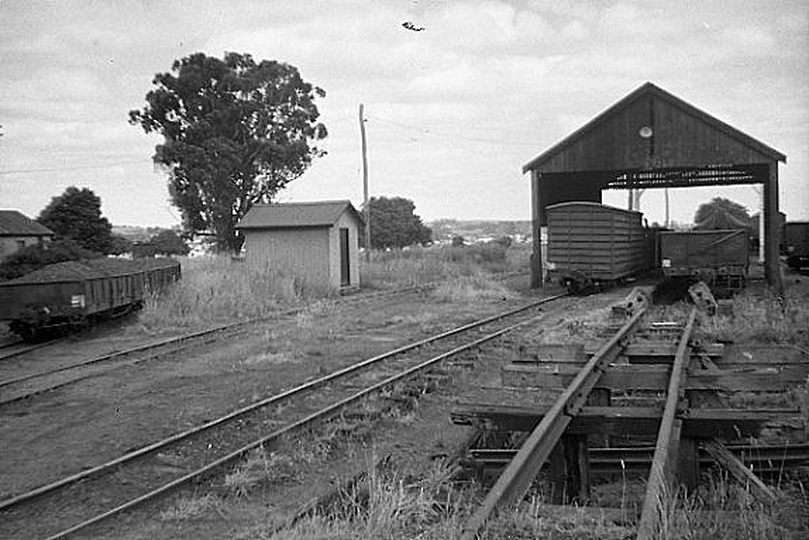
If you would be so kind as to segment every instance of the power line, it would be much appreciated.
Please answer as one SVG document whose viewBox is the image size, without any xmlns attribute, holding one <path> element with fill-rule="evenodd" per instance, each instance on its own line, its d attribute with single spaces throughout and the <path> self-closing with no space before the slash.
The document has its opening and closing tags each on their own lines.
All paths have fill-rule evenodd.
<svg viewBox="0 0 809 540">
<path fill-rule="evenodd" d="M 527 141 L 515 141 L 499 139 L 493 139 L 477 137 L 470 137 L 462 135 L 435 132 L 427 128 L 419 127 L 392 121 L 380 117 L 368 115 L 371 118 L 379 121 L 385 123 L 402 128 L 417 131 L 429 135 L 448 138 L 467 140 L 475 142 L 482 142 L 506 145 L 519 146 L 530 146 L 535 147 L 544 143 Z"/>
<path fill-rule="evenodd" d="M 144 160 L 134 160 L 105 164 L 80 166 L 66 167 L 41 168 L 31 169 L 21 169 L 0 171 L 0 175 L 22 174 L 27 173 L 50 172 L 55 172 L 90 169 L 100 169 L 132 164 L 140 164 L 144 163 Z"/>
</svg>

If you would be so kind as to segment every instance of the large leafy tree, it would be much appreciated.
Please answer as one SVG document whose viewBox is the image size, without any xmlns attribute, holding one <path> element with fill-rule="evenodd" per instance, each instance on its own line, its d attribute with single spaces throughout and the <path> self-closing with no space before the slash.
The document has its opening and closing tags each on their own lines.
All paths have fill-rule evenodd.
<svg viewBox="0 0 809 540">
<path fill-rule="evenodd" d="M 316 97 L 325 97 L 324 91 L 304 81 L 295 67 L 275 61 L 255 62 L 249 54 L 226 53 L 223 60 L 197 53 L 174 62 L 171 73 L 157 74 L 152 83 L 157 87 L 146 94 L 147 107 L 129 112 L 130 123 L 141 126 L 147 133 L 157 132 L 163 136 L 163 143 L 156 146 L 154 161 L 167 169 L 170 175 L 169 190 L 173 202 L 181 212 L 186 233 L 211 229 L 216 235 L 218 249 L 237 250 L 242 241 L 236 236 L 234 226 L 256 202 L 270 202 L 273 196 L 287 184 L 300 176 L 316 157 L 324 153 L 314 145 L 326 136 L 325 126 L 317 122 L 319 113 L 315 103 Z"/>
<path fill-rule="evenodd" d="M 722 197 L 715 197 L 710 202 L 701 204 L 698 208 L 694 218 L 697 228 L 704 229 L 736 229 L 749 227 L 750 221 L 750 217 L 747 209 L 743 205 Z"/>
<path fill-rule="evenodd" d="M 70 239 L 83 249 L 104 254 L 110 253 L 113 247 L 112 225 L 101 213 L 101 200 L 91 189 L 72 186 L 66 189 L 64 193 L 53 198 L 36 220 L 56 233 L 57 237 Z"/>
<path fill-rule="evenodd" d="M 415 204 L 408 199 L 399 197 L 372 197 L 369 202 L 369 207 L 371 231 L 371 244 L 373 248 L 381 249 L 390 248 L 400 248 L 416 244 L 423 244 L 431 241 L 431 230 L 423 224 L 421 218 L 415 214 Z"/>
</svg>

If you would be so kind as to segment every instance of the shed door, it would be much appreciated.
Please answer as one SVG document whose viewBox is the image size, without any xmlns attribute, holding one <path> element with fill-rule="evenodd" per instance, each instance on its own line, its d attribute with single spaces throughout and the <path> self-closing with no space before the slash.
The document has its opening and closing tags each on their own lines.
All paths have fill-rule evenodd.
<svg viewBox="0 0 809 540">
<path fill-rule="evenodd" d="M 346 286 L 350 285 L 350 262 L 349 239 L 349 228 L 339 228 L 340 246 L 340 250 L 341 286 Z"/>
</svg>

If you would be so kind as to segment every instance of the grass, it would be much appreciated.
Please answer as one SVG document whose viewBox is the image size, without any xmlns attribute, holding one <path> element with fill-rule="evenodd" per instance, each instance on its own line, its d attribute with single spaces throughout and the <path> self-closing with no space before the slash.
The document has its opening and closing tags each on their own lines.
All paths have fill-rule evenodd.
<svg viewBox="0 0 809 540">
<path fill-rule="evenodd" d="M 260 536 L 277 540 L 326 539 L 357 540 L 367 538 L 399 540 L 415 538 L 429 540 L 460 538 L 471 511 L 479 503 L 474 488 L 460 488 L 452 482 L 453 470 L 445 465 L 435 465 L 435 469 L 421 478 L 415 478 L 390 470 L 381 471 L 371 468 L 363 481 L 344 492 L 326 508 L 320 508 L 289 529 Z M 808 531 L 805 519 L 809 510 L 809 499 L 804 491 L 780 492 L 778 505 L 764 505 L 755 501 L 748 491 L 721 476 L 714 476 L 708 486 L 689 497 L 682 492 L 667 494 L 661 502 L 661 520 L 655 538 L 662 540 L 730 540 L 743 539 L 782 540 L 797 538 Z M 504 538 L 516 539 L 592 540 L 629 538 L 634 535 L 636 508 L 626 513 L 628 520 L 614 513 L 572 506 L 563 511 L 546 505 L 538 498 L 534 498 L 512 511 L 501 513 L 489 521 L 478 538 L 489 540 Z M 642 496 L 643 488 L 633 490 Z"/>
<path fill-rule="evenodd" d="M 149 294 L 139 318 L 142 329 L 149 331 L 171 328 L 183 329 L 199 327 L 268 315 L 298 304 L 306 297 L 305 291 L 300 289 L 293 278 L 269 271 L 262 267 L 245 262 L 235 262 L 224 256 L 182 259 L 182 279 L 169 289 L 160 294 Z"/>
<path fill-rule="evenodd" d="M 480 275 L 492 275 L 498 273 L 527 270 L 530 253 L 530 246 L 516 246 L 508 248 L 498 243 L 489 243 L 466 246 L 443 246 L 402 250 L 373 252 L 370 263 L 361 260 L 361 286 L 381 289 L 420 285 L 431 282 Z"/>
<path fill-rule="evenodd" d="M 272 484 L 287 483 L 294 481 L 296 476 L 297 467 L 294 459 L 288 455 L 275 452 L 267 452 L 262 448 L 257 448 L 230 473 L 225 476 L 224 484 L 234 495 L 242 497 L 246 496 L 259 486 Z"/>
<path fill-rule="evenodd" d="M 797 292 L 791 296 L 788 289 L 785 299 L 774 294 L 770 291 L 759 292 L 747 290 L 734 298 L 732 302 L 732 315 L 726 316 L 703 317 L 700 326 L 700 335 L 717 341 L 744 343 L 766 343 L 790 345 L 798 347 L 805 351 L 809 351 L 809 294 Z"/>
<path fill-rule="evenodd" d="M 305 290 L 294 278 L 246 261 L 233 261 L 226 256 L 181 259 L 182 279 L 167 291 L 147 296 L 136 331 L 151 333 L 167 330 L 184 330 L 202 328 L 268 315 L 305 304 L 316 303 L 312 309 L 320 312 L 334 305 L 334 301 L 314 291 Z M 530 249 L 523 246 L 507 248 L 498 243 L 459 247 L 418 248 L 385 252 L 373 252 L 371 263 L 362 262 L 360 272 L 362 286 L 366 288 L 386 289 L 420 285 L 440 281 L 450 281 L 436 293 L 441 300 L 495 299 L 509 297 L 511 293 L 491 277 L 498 273 L 526 269 Z M 297 325 L 303 329 L 311 325 L 311 313 L 302 313 Z"/>
<path fill-rule="evenodd" d="M 158 517 L 162 521 L 187 521 L 202 518 L 212 510 L 216 510 L 221 503 L 217 497 L 213 495 L 208 494 L 201 496 L 183 497 L 178 500 L 171 506 L 160 512 Z"/>
</svg>

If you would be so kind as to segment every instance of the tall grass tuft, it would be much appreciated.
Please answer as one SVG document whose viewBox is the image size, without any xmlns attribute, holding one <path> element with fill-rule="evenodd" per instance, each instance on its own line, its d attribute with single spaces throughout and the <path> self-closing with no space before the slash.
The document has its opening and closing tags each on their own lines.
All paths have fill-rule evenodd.
<svg viewBox="0 0 809 540">
<path fill-rule="evenodd" d="M 733 342 L 753 342 L 787 344 L 794 345 L 809 350 L 809 303 L 800 299 L 784 299 L 768 291 L 762 295 L 747 291 L 734 298 L 732 306 L 733 315 L 704 318 L 701 323 L 701 334 L 715 340 Z"/>
<path fill-rule="evenodd" d="M 361 261 L 361 285 L 366 287 L 387 288 L 418 285 L 430 282 L 448 280 L 482 273 L 487 274 L 527 270 L 530 253 L 528 248 L 520 246 L 508 247 L 496 242 L 466 246 L 442 246 L 411 248 L 406 250 L 374 251 L 370 262 Z"/>
<path fill-rule="evenodd" d="M 462 523 L 462 498 L 450 498 L 444 488 L 451 473 L 450 469 L 437 465 L 435 470 L 421 480 L 405 477 L 392 473 L 381 473 L 372 468 L 364 480 L 342 494 L 334 504 L 297 523 L 293 528 L 279 532 L 270 538 L 279 540 L 328 539 L 357 540 L 371 538 L 387 538 L 394 539 L 417 538 L 428 540 L 452 538 Z"/>
<path fill-rule="evenodd" d="M 271 314 L 297 304 L 304 296 L 294 279 L 247 262 L 235 262 L 224 256 L 182 260 L 182 279 L 160 294 L 152 294 L 148 296 L 140 316 L 140 323 L 146 330 L 195 328 L 236 321 Z"/>
<path fill-rule="evenodd" d="M 433 297 L 439 300 L 448 301 L 471 301 L 485 299 L 494 299 L 505 300 L 515 297 L 514 293 L 501 283 L 482 273 L 477 273 L 469 276 L 463 276 L 453 280 L 444 282 L 437 287 L 433 293 Z"/>
</svg>

